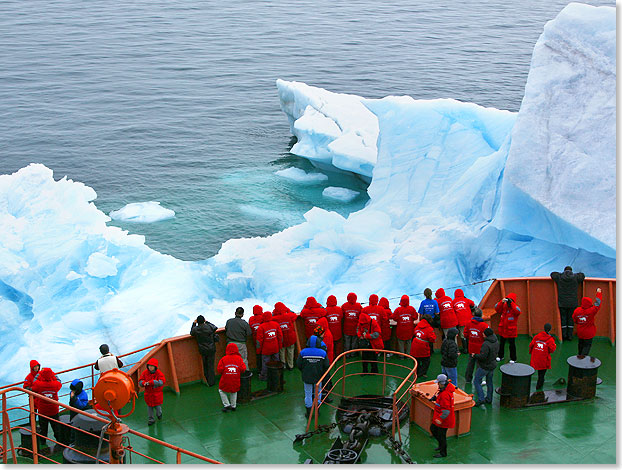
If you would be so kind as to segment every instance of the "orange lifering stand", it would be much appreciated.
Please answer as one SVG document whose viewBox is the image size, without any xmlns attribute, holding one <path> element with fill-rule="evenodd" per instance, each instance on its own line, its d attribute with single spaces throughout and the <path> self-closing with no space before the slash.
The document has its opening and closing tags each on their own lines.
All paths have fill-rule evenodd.
<svg viewBox="0 0 622 470">
<path fill-rule="evenodd" d="M 108 426 L 107 433 L 109 437 L 110 458 L 108 463 L 113 464 L 123 463 L 124 455 L 125 452 L 122 445 L 123 436 L 129 431 L 129 427 L 125 424 L 121 423 L 117 418 L 129 416 L 134 410 L 135 406 L 135 400 L 137 396 L 133 382 L 130 376 L 126 372 L 116 369 L 103 372 L 93 390 L 94 408 L 97 413 L 112 420 Z M 130 412 L 124 415 L 119 415 L 119 410 L 124 406 L 132 399 L 132 408 Z"/>
</svg>

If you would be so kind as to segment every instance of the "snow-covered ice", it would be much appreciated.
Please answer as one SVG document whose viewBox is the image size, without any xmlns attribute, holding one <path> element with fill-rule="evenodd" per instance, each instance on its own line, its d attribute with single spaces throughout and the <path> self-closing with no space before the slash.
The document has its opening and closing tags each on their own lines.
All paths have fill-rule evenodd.
<svg viewBox="0 0 622 470">
<path fill-rule="evenodd" d="M 292 167 L 276 171 L 275 174 L 280 177 L 300 183 L 309 184 L 320 183 L 328 180 L 328 176 L 322 173 L 314 172 L 308 173 L 301 169 L 293 167 Z"/>
<path fill-rule="evenodd" d="M 443 287 L 453 296 L 453 287 L 492 277 L 546 275 L 569 264 L 593 277 L 615 277 L 615 103 L 615 70 L 612 66 L 615 48 L 615 8 L 569 5 L 547 26 L 536 47 L 522 107 L 518 114 L 448 99 L 418 100 L 408 97 L 389 97 L 377 100 L 333 93 L 296 82 L 277 82 L 281 104 L 299 141 L 292 150 L 322 168 L 351 171 L 371 180 L 366 208 L 346 216 L 315 207 L 304 214 L 304 222 L 265 238 L 227 240 L 215 257 L 199 262 L 185 262 L 147 247 L 144 238 L 107 224 L 111 219 L 94 206 L 95 190 L 65 177 L 55 182 L 51 170 L 36 163 L 0 179 L 0 363 L 12 366 L 1 368 L 1 383 L 22 380 L 30 358 L 45 358 L 45 365 L 58 370 L 97 359 L 97 346 L 106 341 L 114 352 L 130 351 L 189 330 L 190 321 L 200 313 L 221 326 L 239 304 L 248 310 L 256 303 L 271 308 L 279 300 L 298 312 L 309 294 L 323 303 L 331 293 L 341 302 L 351 290 L 364 302 L 372 292 L 389 297 L 393 308 L 401 294 L 410 294 L 417 305 L 424 287 Z M 487 283 L 463 287 L 467 296 L 479 301 L 487 288 Z"/>
<path fill-rule="evenodd" d="M 151 223 L 169 219 L 175 217 L 175 212 L 172 210 L 161 206 L 159 201 L 149 201 L 147 202 L 142 202 L 130 203 L 124 206 L 123 208 L 110 212 L 109 215 L 113 220 L 118 220 L 128 222 Z"/>
<path fill-rule="evenodd" d="M 332 186 L 324 189 L 322 193 L 323 197 L 343 202 L 350 202 L 357 197 L 360 193 L 356 191 L 346 188 L 340 187 L 332 187 Z"/>
</svg>

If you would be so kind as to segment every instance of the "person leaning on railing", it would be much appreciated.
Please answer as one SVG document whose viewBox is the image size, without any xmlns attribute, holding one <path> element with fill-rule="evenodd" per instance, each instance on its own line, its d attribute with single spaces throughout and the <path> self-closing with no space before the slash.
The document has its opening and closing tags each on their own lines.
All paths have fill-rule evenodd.
<svg viewBox="0 0 622 470">
<path fill-rule="evenodd" d="M 99 348 L 100 352 L 102 355 L 95 363 L 94 368 L 102 373 L 106 372 L 106 371 L 123 367 L 123 362 L 109 351 L 109 346 L 106 344 L 102 344 Z"/>
<path fill-rule="evenodd" d="M 52 428 L 55 440 L 59 442 L 60 434 L 60 425 L 57 421 L 59 420 L 59 405 L 42 399 L 43 398 L 35 397 L 35 406 L 39 413 L 39 419 L 41 431 L 40 435 L 47 439 L 48 429 L 48 423 L 50 423 Z M 43 368 L 37 376 L 32 386 L 32 391 L 51 399 L 58 401 L 58 392 L 62 385 L 54 373 L 50 368 Z M 48 447 L 41 449 L 41 453 L 47 454 L 51 453 Z"/>
</svg>

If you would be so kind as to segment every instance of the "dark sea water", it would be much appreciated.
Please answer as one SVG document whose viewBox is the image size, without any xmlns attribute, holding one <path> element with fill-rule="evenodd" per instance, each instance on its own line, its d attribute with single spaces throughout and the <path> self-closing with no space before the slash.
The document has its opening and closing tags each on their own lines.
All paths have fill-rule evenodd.
<svg viewBox="0 0 622 470">
<path fill-rule="evenodd" d="M 302 214 L 314 205 L 345 214 L 365 206 L 365 183 L 354 177 L 334 174 L 322 185 L 302 186 L 275 176 L 274 171 L 292 166 L 311 171 L 310 163 L 289 153 L 292 141 L 286 116 L 280 111 L 275 79 L 303 81 L 336 92 L 357 94 L 370 98 L 407 94 L 416 98 L 450 98 L 516 111 L 520 106 L 533 48 L 546 22 L 555 17 L 568 1 L 351 1 L 174 1 L 4 1 L 0 2 L 0 173 L 11 173 L 34 161 L 52 168 L 57 179 L 65 175 L 93 187 L 98 195 L 96 206 L 107 213 L 131 202 L 155 200 L 178 213 L 174 219 L 151 224 L 117 224 L 133 233 L 145 234 L 150 247 L 186 260 L 204 259 L 214 254 L 228 238 L 265 236 L 302 221 Z M 330 202 L 320 196 L 325 186 L 343 186 L 362 192 L 351 204 Z M 614 1 L 588 1 L 594 5 L 615 5 Z"/>
</svg>

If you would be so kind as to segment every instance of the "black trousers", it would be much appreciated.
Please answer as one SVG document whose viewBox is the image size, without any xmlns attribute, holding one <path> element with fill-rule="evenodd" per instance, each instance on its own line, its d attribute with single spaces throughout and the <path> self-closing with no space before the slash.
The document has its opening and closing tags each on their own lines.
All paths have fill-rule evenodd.
<svg viewBox="0 0 622 470">
<path fill-rule="evenodd" d="M 476 358 L 469 355 L 469 357 L 465 374 L 465 379 L 467 383 L 468 383 L 472 382 L 473 378 L 473 374 L 476 362 Z"/>
<path fill-rule="evenodd" d="M 569 308 L 559 307 L 561 324 L 562 332 L 562 340 L 572 340 L 573 334 L 573 329 L 574 323 L 572 317 L 573 311 L 574 313 L 574 308 Z"/>
<path fill-rule="evenodd" d="M 543 388 L 545 377 L 545 375 L 547 371 L 547 369 L 537 370 L 538 374 L 538 378 L 536 386 L 536 390 L 540 390 Z"/>
<path fill-rule="evenodd" d="M 42 436 L 47 438 L 48 432 L 48 423 L 51 425 L 53 432 L 55 440 L 59 441 L 60 433 L 60 423 L 50 420 L 51 419 L 59 420 L 59 414 L 49 417 L 42 415 L 39 416 L 39 422 Z"/>
<path fill-rule="evenodd" d="M 378 373 L 378 363 L 376 362 L 377 358 L 377 353 L 370 351 L 362 351 L 362 365 L 363 373 L 368 373 L 368 363 L 371 367 L 371 373 Z"/>
<path fill-rule="evenodd" d="M 430 364 L 430 357 L 416 357 L 417 363 L 418 363 L 417 374 L 420 377 L 426 375 Z"/>
<path fill-rule="evenodd" d="M 593 339 L 589 339 L 579 339 L 578 344 L 578 355 L 585 355 L 585 356 L 589 355 Z"/>
<path fill-rule="evenodd" d="M 516 338 L 504 338 L 502 335 L 500 338 L 499 356 L 500 360 L 504 358 L 504 352 L 506 340 L 509 344 L 510 359 L 513 361 L 517 361 L 516 343 L 515 342 Z"/>
<path fill-rule="evenodd" d="M 447 442 L 446 438 L 447 428 L 443 428 L 439 427 L 433 423 L 430 425 L 430 430 L 434 438 L 438 441 L 439 453 L 443 456 L 447 456 Z"/>
<path fill-rule="evenodd" d="M 212 387 L 215 383 L 215 373 L 214 369 L 215 351 L 202 354 L 203 369 L 204 375 L 208 385 Z"/>
</svg>

